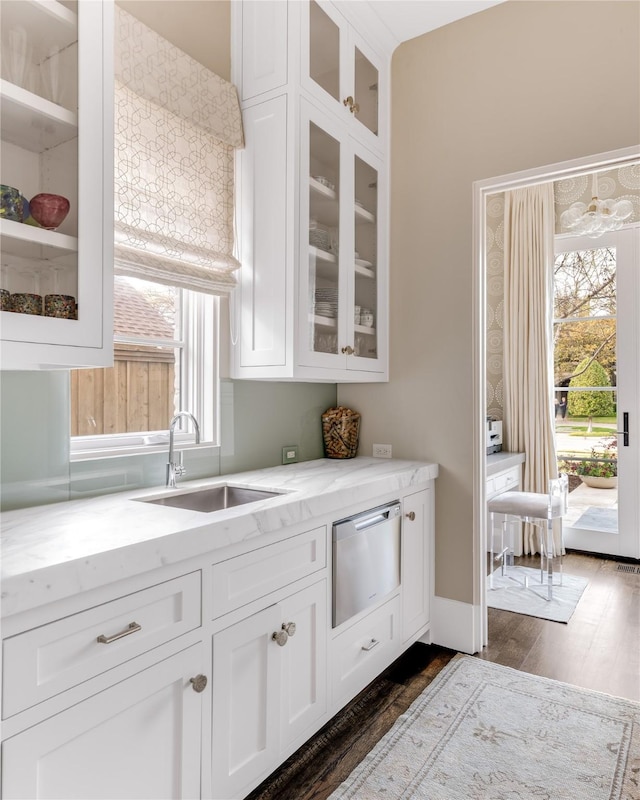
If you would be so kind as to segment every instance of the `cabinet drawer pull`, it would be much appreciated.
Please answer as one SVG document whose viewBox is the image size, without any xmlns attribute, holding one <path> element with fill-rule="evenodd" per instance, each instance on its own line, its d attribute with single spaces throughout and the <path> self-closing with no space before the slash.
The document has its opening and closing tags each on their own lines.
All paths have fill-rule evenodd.
<svg viewBox="0 0 640 800">
<path fill-rule="evenodd" d="M 410 521 L 414 521 L 416 517 L 416 515 L 414 511 L 410 511 L 405 515 Z"/>
<path fill-rule="evenodd" d="M 198 693 L 203 692 L 207 685 L 207 678 L 204 674 L 199 674 L 195 677 L 190 678 L 190 682 L 194 691 Z"/>
<path fill-rule="evenodd" d="M 97 637 L 97 642 L 100 643 L 108 644 L 139 631 L 141 630 L 141 625 L 135 622 L 131 622 L 126 629 L 110 636 L 101 635 Z"/>
<path fill-rule="evenodd" d="M 361 649 L 366 652 L 370 651 L 378 645 L 380 644 L 380 640 L 376 640 L 375 638 L 372 638 L 367 644 L 362 646 Z"/>
</svg>

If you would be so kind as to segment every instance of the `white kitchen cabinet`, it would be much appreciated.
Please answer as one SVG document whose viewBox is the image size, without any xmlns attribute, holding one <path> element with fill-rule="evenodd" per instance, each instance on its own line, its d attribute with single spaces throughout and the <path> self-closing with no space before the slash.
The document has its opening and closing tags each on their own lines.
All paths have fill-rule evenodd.
<svg viewBox="0 0 640 800">
<path fill-rule="evenodd" d="M 382 240 L 384 214 L 381 199 L 386 195 L 382 162 L 351 138 L 341 139 L 340 126 L 303 99 L 301 105 L 300 171 L 303 177 L 300 198 L 300 236 L 298 316 L 299 363 L 307 367 L 323 370 L 375 375 L 384 374 L 387 319 L 387 283 L 381 271 L 380 254 L 385 250 Z"/>
<path fill-rule="evenodd" d="M 326 580 L 323 579 L 215 634 L 213 638 L 212 757 L 213 797 L 219 800 L 242 797 L 281 762 L 280 754 L 306 730 L 312 733 L 312 724 L 326 713 Z"/>
<path fill-rule="evenodd" d="M 383 151 L 385 146 L 386 96 L 386 73 L 383 59 L 365 41 L 355 28 L 346 21 L 334 4 L 320 0 L 312 0 L 301 4 L 300 44 L 301 48 L 300 66 L 301 83 L 305 91 L 316 101 L 324 105 L 333 113 L 341 116 L 349 128 L 350 133 L 362 140 L 368 148 Z"/>
<path fill-rule="evenodd" d="M 402 565 L 401 569 L 402 581 L 402 622 L 403 642 L 422 632 L 430 620 L 431 573 L 433 566 L 432 543 L 433 519 L 433 489 L 425 489 L 406 496 L 403 500 L 402 544 L 401 549 Z"/>
<path fill-rule="evenodd" d="M 397 594 L 382 605 L 375 608 L 332 639 L 330 646 L 330 662 L 332 693 L 332 707 L 337 710 L 350 700 L 388 666 L 402 651 L 401 599 Z"/>
<path fill-rule="evenodd" d="M 4 741 L 2 745 L 2 797 L 8 800 L 16 798 L 34 799 L 63 798 L 67 800 L 148 798 L 152 800 L 200 797 L 201 711 L 204 694 L 196 691 L 190 679 L 196 677 L 202 668 L 201 645 L 197 644 L 150 667 Z"/>
<path fill-rule="evenodd" d="M 67 311 L 65 318 L 5 310 L 1 311 L 1 344 L 2 368 L 11 369 L 70 366 L 105 366 L 112 362 L 112 242 L 113 198 L 112 1 L 80 2 L 74 7 L 51 0 L 2 0 L 3 69 L 0 84 L 1 151 L 0 166 L 3 184 L 17 189 L 29 200 L 41 192 L 62 195 L 70 201 L 69 214 L 54 231 L 8 218 L 0 218 L 1 287 L 12 294 L 63 295 L 77 299 L 77 312 Z"/>
<path fill-rule="evenodd" d="M 265 2 L 233 3 L 233 73 L 241 91 L 246 147 L 237 153 L 239 246 L 242 268 L 234 299 L 232 371 L 234 378 L 368 382 L 388 380 L 388 163 L 385 132 L 388 116 L 387 59 L 369 59 L 357 34 L 332 4 Z M 359 116 L 344 103 L 356 90 L 338 100 L 344 88 L 361 86 L 362 112 Z M 283 25 L 287 35 L 286 62 L 282 57 Z M 271 33 L 255 36 L 260 23 Z"/>
</svg>

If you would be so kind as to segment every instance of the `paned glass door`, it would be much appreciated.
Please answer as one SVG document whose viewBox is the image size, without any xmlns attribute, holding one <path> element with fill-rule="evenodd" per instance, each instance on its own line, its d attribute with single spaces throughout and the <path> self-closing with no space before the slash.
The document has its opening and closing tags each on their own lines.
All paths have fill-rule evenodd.
<svg viewBox="0 0 640 800">
<path fill-rule="evenodd" d="M 638 272 L 638 230 L 626 229 L 595 240 L 577 237 L 563 237 L 558 240 L 554 273 L 554 363 L 556 444 L 560 470 L 568 472 L 572 483 L 567 517 L 564 525 L 566 545 L 580 550 L 635 557 L 640 557 L 639 506 L 638 487 L 640 480 L 638 438 L 634 431 L 638 422 L 640 379 L 640 334 L 636 322 L 640 296 L 640 276 Z"/>
<path fill-rule="evenodd" d="M 340 29 L 336 23 L 315 1 L 311 0 L 309 7 L 309 77 L 336 101 L 341 101 L 340 93 L 341 61 L 340 53 L 341 45 L 341 34 Z"/>
<path fill-rule="evenodd" d="M 338 321 L 341 315 L 340 278 L 340 187 L 341 183 L 340 160 L 340 142 L 315 123 L 309 122 L 309 156 L 308 201 L 309 205 L 308 232 L 309 293 L 308 338 L 309 349 L 314 352 L 337 355 L 339 351 L 338 331 Z"/>
<path fill-rule="evenodd" d="M 354 355 L 369 359 L 376 359 L 378 355 L 378 337 L 377 333 L 378 311 L 377 259 L 378 255 L 378 225 L 377 221 L 378 199 L 378 171 L 356 155 L 355 162 L 354 229 L 355 230 L 353 314 L 354 326 Z"/>
<path fill-rule="evenodd" d="M 353 112 L 356 119 L 374 134 L 378 135 L 379 116 L 379 76 L 378 69 L 364 54 L 356 45 L 354 49 L 354 72 L 355 76 L 354 85 L 355 90 L 354 99 L 355 107 Z"/>
</svg>

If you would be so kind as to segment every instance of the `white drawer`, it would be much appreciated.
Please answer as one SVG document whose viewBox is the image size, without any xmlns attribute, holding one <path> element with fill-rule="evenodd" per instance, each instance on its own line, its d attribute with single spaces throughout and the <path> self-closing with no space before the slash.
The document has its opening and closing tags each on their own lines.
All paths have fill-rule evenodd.
<svg viewBox="0 0 640 800">
<path fill-rule="evenodd" d="M 326 528 L 324 526 L 279 542 L 213 565 L 212 613 L 214 619 L 315 572 L 326 567 Z"/>
<path fill-rule="evenodd" d="M 391 663 L 400 654 L 402 637 L 400 607 L 400 597 L 396 596 L 369 614 L 343 633 L 339 634 L 331 643 L 330 660 L 332 675 L 332 698 L 333 706 L 336 710 L 350 700 Z"/>
<path fill-rule="evenodd" d="M 520 467 L 517 466 L 509 470 L 491 477 L 487 479 L 486 488 L 486 496 L 488 498 L 506 491 L 514 490 L 519 486 L 520 472 Z"/>
<path fill-rule="evenodd" d="M 201 625 L 201 575 L 198 571 L 91 608 L 3 640 L 3 718 L 8 717 L 110 669 Z"/>
</svg>

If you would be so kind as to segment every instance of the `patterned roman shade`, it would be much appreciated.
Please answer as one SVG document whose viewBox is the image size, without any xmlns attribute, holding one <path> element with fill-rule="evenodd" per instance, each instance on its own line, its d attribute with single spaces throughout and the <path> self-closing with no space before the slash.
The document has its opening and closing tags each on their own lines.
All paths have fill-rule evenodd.
<svg viewBox="0 0 640 800">
<path fill-rule="evenodd" d="M 235 285 L 234 271 L 240 266 L 234 255 L 234 210 L 234 149 L 243 145 L 241 115 L 235 87 L 190 57 L 116 5 L 115 58 L 115 272 L 210 294 L 227 294 Z"/>
</svg>

